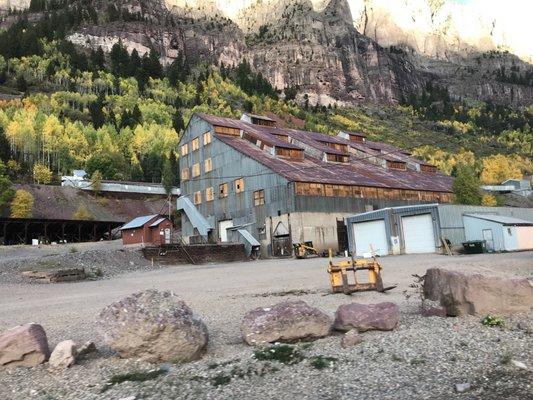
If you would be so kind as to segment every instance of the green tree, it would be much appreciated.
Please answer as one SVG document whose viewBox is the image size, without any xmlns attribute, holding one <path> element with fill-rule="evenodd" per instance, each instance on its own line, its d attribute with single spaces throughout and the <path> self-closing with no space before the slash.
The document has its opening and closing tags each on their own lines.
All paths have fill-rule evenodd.
<svg viewBox="0 0 533 400">
<path fill-rule="evenodd" d="M 454 201 L 456 204 L 475 205 L 481 205 L 482 198 L 479 187 L 480 185 L 479 180 L 471 167 L 463 165 L 459 165 L 457 168 L 457 176 L 453 183 Z"/>
<path fill-rule="evenodd" d="M 7 174 L 7 169 L 2 161 L 0 159 L 0 214 L 6 206 L 8 206 L 12 199 L 14 195 L 14 191 L 12 188 L 12 183 Z"/>
<path fill-rule="evenodd" d="M 20 189 L 16 191 L 11 203 L 11 218 L 31 218 L 33 210 L 34 200 L 33 196 L 28 192 L 24 190 Z"/>
<path fill-rule="evenodd" d="M 173 170 L 171 161 L 167 158 L 164 163 L 164 167 L 163 168 L 161 182 L 164 188 L 167 195 L 170 195 L 175 182 L 175 175 Z"/>
</svg>

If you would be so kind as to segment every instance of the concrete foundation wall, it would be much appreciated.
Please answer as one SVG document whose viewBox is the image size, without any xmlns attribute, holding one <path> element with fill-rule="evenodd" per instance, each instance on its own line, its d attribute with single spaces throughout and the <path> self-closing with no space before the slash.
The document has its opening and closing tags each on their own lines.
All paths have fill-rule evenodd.
<svg viewBox="0 0 533 400">
<path fill-rule="evenodd" d="M 262 242 L 262 248 L 270 247 L 271 242 L 271 238 L 279 222 L 282 222 L 286 227 L 290 229 L 290 236 L 293 243 L 299 243 L 307 241 L 312 241 L 315 248 L 321 251 L 327 250 L 331 248 L 334 252 L 338 252 L 338 243 L 337 220 L 342 220 L 349 215 L 348 213 L 306 212 L 298 212 L 284 215 L 270 217 L 265 220 L 267 236 Z"/>
</svg>

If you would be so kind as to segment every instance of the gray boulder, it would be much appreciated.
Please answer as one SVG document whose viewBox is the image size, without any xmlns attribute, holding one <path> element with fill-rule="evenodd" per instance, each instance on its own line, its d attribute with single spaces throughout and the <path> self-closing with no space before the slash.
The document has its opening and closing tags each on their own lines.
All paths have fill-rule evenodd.
<svg viewBox="0 0 533 400">
<path fill-rule="evenodd" d="M 108 306 L 100 313 L 97 328 L 107 344 L 123 358 L 138 358 L 150 362 L 185 362 L 197 359 L 201 356 L 208 342 L 208 335 L 206 326 L 181 299 L 171 292 L 167 291 L 148 290 L 136 293 Z"/>
<path fill-rule="evenodd" d="M 241 327 L 244 339 L 249 345 L 262 345 L 275 342 L 286 342 L 307 341 L 316 339 L 327 336 L 330 333 L 332 321 L 328 315 L 318 309 L 312 307 L 303 301 L 285 301 L 268 308 L 257 308 L 250 311 L 245 315 Z"/>
<path fill-rule="evenodd" d="M 469 274 L 438 268 L 432 268 L 427 271 L 424 284 L 424 294 L 427 299 L 439 302 L 446 310 L 447 315 L 456 316 L 468 314 L 475 315 L 484 315 L 489 313 L 504 314 L 511 314 L 531 311 L 533 307 L 533 286 L 527 278 L 515 278 L 507 279 L 491 276 L 486 276 L 479 274 Z"/>
<path fill-rule="evenodd" d="M 31 367 L 36 366 L 46 361 L 49 357 L 50 353 L 48 344 L 46 334 L 42 326 L 34 323 L 30 323 L 6 330 L 0 337 L 0 365 L 11 366 L 22 366 Z"/>
<path fill-rule="evenodd" d="M 381 302 L 383 303 L 371 304 L 352 303 L 339 306 L 335 315 L 334 329 L 346 332 L 355 329 L 359 332 L 371 330 L 382 330 L 386 331 L 394 329 L 398 323 L 400 314 L 398 306 L 391 302 Z"/>
</svg>

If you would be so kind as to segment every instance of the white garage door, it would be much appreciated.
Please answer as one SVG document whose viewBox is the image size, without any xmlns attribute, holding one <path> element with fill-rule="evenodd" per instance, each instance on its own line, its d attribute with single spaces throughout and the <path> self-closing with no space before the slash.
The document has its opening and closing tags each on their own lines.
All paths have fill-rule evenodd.
<svg viewBox="0 0 533 400">
<path fill-rule="evenodd" d="M 405 245 L 405 253 L 409 254 L 416 253 L 434 253 L 436 249 L 433 225 L 431 214 L 425 214 L 416 216 L 404 217 L 402 219 L 402 223 Z"/>
<path fill-rule="evenodd" d="M 356 255 L 361 256 L 365 253 L 371 252 L 371 248 L 379 255 L 388 255 L 388 244 L 384 220 L 377 220 L 368 222 L 354 223 L 353 226 L 354 239 L 355 241 Z"/>
</svg>

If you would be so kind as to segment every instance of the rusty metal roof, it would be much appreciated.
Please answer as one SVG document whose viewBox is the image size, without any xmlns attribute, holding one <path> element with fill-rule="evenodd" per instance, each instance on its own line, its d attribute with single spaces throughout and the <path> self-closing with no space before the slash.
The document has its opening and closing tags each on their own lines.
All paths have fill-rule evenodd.
<svg viewBox="0 0 533 400">
<path fill-rule="evenodd" d="M 352 185 L 386 188 L 451 192 L 452 178 L 439 173 L 422 172 L 409 170 L 397 170 L 387 169 L 376 165 L 364 157 L 350 155 L 350 163 L 340 163 L 326 162 L 305 152 L 304 160 L 300 160 L 275 156 L 261 149 L 249 141 L 237 136 L 216 134 L 217 138 L 238 151 L 264 165 L 271 170 L 291 181 L 317 183 Z M 282 132 L 292 138 L 297 140 L 322 152 L 327 152 L 333 154 L 347 154 L 320 143 L 322 141 L 343 144 L 350 144 L 349 140 L 315 132 L 310 132 L 292 129 L 268 127 L 255 125 L 238 120 L 213 116 L 204 114 L 195 115 L 214 125 L 237 128 L 254 135 L 269 136 L 270 143 L 276 140 L 274 134 Z M 289 147 L 300 148 L 277 138 L 280 147 Z M 375 150 L 376 157 L 387 158 Z M 391 145 L 392 149 L 401 150 Z"/>
</svg>

